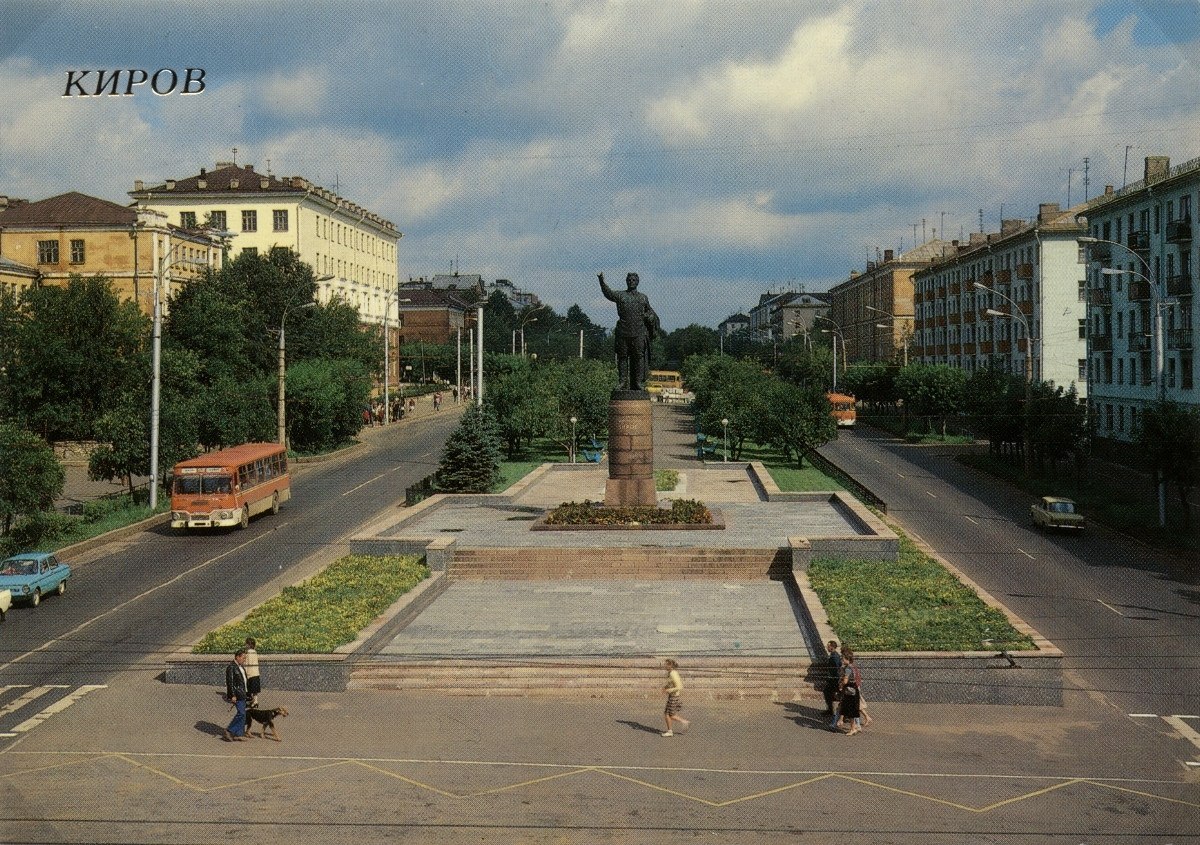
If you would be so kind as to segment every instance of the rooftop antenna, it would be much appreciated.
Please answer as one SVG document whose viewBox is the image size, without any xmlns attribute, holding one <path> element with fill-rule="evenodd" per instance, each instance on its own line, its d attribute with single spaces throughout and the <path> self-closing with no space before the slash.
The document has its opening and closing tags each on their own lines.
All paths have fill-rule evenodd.
<svg viewBox="0 0 1200 845">
<path fill-rule="evenodd" d="M 922 244 L 927 243 L 926 232 L 926 219 L 922 218 L 921 222 L 922 230 Z"/>
<path fill-rule="evenodd" d="M 984 212 L 982 208 L 978 209 L 979 231 L 981 234 L 985 232 L 984 225 Z"/>
<path fill-rule="evenodd" d="M 1090 161 L 1089 157 L 1084 157 L 1084 202 L 1087 203 L 1089 196 L 1089 165 Z"/>
<path fill-rule="evenodd" d="M 269 157 L 266 161 L 267 169 L 267 174 L 269 178 L 271 175 L 271 160 Z"/>
<path fill-rule="evenodd" d="M 237 158 L 238 148 L 233 146 L 232 151 L 233 163 L 236 167 L 237 163 Z"/>
<path fill-rule="evenodd" d="M 1073 168 L 1068 168 L 1068 181 L 1067 204 L 1067 208 L 1071 208 L 1071 183 L 1073 171 Z"/>
<path fill-rule="evenodd" d="M 943 238 L 945 230 L 944 220 L 946 213 L 945 211 L 940 211 L 940 223 L 939 228 L 943 233 Z M 936 240 L 936 234 L 935 237 Z"/>
<path fill-rule="evenodd" d="M 1002 222 L 1003 220 L 1004 209 L 1004 205 L 1002 202 L 1000 205 L 1000 218 Z"/>
<path fill-rule="evenodd" d="M 1122 185 L 1123 189 L 1127 183 L 1127 176 L 1129 152 L 1132 148 L 1132 145 L 1125 145 L 1123 174 Z"/>
<path fill-rule="evenodd" d="M 915 223 L 910 224 L 913 228 L 913 237 L 914 247 L 916 244 L 916 237 L 917 239 L 916 230 L 919 223 Z"/>
</svg>

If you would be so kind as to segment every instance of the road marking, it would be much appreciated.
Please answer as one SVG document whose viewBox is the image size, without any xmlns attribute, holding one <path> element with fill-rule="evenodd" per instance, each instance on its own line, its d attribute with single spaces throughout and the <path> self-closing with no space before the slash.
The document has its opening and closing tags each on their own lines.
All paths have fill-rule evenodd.
<svg viewBox="0 0 1200 845">
<path fill-rule="evenodd" d="M 400 464 L 374 477 L 351 489 L 346 491 L 341 494 L 343 497 L 347 496 L 368 485 L 401 468 L 402 468 Z"/>
<path fill-rule="evenodd" d="M 11 684 L 9 685 L 0 686 L 0 695 L 14 689 L 26 689 L 31 685 L 25 684 Z"/>
<path fill-rule="evenodd" d="M 1132 718 L 1157 718 L 1157 714 L 1149 713 L 1132 713 L 1127 715 Z"/>
<path fill-rule="evenodd" d="M 1031 560 L 1035 560 L 1034 556 L 1028 552 L 1018 547 L 1017 550 Z"/>
<path fill-rule="evenodd" d="M 48 641 L 40 646 L 16 657 L 0 666 L 1 671 L 33 655 L 44 651 L 102 619 L 120 611 L 129 605 L 180 580 L 189 575 L 214 563 L 254 543 L 273 536 L 274 532 L 288 525 L 291 521 L 280 523 L 270 532 L 265 532 L 225 552 L 180 573 L 174 577 L 131 598 L 111 608 L 84 622 L 60 636 Z"/>
<path fill-rule="evenodd" d="M 1182 737 L 1190 742 L 1200 750 L 1200 733 L 1185 721 L 1185 719 L 1194 717 L 1174 716 L 1164 716 L 1163 719 L 1180 733 Z"/>
<path fill-rule="evenodd" d="M 28 731 L 45 721 L 52 716 L 64 710 L 89 693 L 99 689 L 104 689 L 108 685 L 98 684 L 81 685 L 75 691 L 50 705 L 35 715 L 13 728 L 13 732 L 20 733 Z"/>
<path fill-rule="evenodd" d="M 0 710 L 0 716 L 4 716 L 22 708 L 38 698 L 48 693 L 52 690 L 66 688 L 67 685 L 44 685 L 31 690 L 9 704 Z"/>
<path fill-rule="evenodd" d="M 979 522 L 971 517 L 966 515 L 963 515 L 965 519 L 966 519 L 970 522 L 977 525 L 979 524 Z"/>
<path fill-rule="evenodd" d="M 937 497 L 935 494 L 927 490 L 924 492 L 929 496 L 936 499 Z"/>
<path fill-rule="evenodd" d="M 1114 607 L 1103 601 L 1097 598 L 1096 601 L 1106 608 L 1120 616 L 1124 618 L 1124 614 L 1122 613 Z"/>
<path fill-rule="evenodd" d="M 898 477 L 902 478 L 906 478 L 906 476 L 904 474 L 897 472 Z"/>
</svg>

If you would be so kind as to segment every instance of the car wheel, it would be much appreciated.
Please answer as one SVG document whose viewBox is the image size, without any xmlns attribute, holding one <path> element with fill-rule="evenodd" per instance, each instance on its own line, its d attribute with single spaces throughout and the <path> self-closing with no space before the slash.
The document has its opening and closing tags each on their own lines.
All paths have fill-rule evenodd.
<svg viewBox="0 0 1200 845">
<path fill-rule="evenodd" d="M 64 580 L 57 585 L 56 591 L 57 595 L 61 596 L 65 593 L 66 589 L 66 581 Z"/>
<path fill-rule="evenodd" d="M 240 529 L 246 529 L 249 524 L 250 518 L 248 506 L 244 506 L 242 510 L 239 525 Z"/>
<path fill-rule="evenodd" d="M 0 609 L 0 622 L 1 622 L 5 621 L 6 617 L 6 612 L 4 609 Z"/>
<path fill-rule="evenodd" d="M 30 598 L 30 606 L 35 608 L 39 606 L 41 599 L 41 594 L 40 589 L 36 589 Z"/>
<path fill-rule="evenodd" d="M 278 492 L 274 493 L 271 508 L 271 513 L 274 515 L 278 515 L 280 508 L 280 503 L 279 496 Z"/>
</svg>

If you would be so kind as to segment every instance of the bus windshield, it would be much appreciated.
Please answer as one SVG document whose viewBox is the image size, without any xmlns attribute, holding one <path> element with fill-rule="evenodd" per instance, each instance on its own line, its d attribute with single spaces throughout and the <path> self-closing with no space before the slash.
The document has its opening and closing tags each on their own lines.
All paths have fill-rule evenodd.
<svg viewBox="0 0 1200 845">
<path fill-rule="evenodd" d="M 228 494 L 232 492 L 231 478 L 227 476 L 208 476 L 190 475 L 188 476 L 176 476 L 174 480 L 174 493 L 182 495 L 221 494 Z"/>
</svg>

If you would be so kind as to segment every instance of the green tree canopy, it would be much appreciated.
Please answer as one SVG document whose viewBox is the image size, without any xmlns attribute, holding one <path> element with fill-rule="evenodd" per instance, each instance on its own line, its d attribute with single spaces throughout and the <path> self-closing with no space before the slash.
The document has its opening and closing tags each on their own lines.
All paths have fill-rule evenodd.
<svg viewBox="0 0 1200 845">
<path fill-rule="evenodd" d="M 8 535 L 18 517 L 31 517 L 42 511 L 52 508 L 55 500 L 62 494 L 65 478 L 65 471 L 46 441 L 38 435 L 7 422 L 0 422 L 0 523 L 4 535 Z"/>
</svg>

